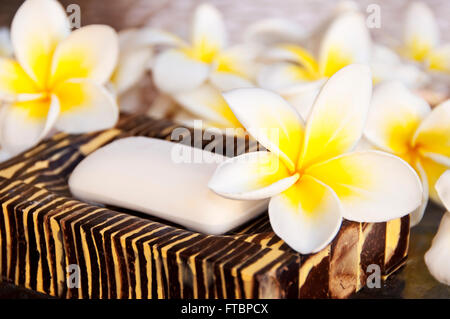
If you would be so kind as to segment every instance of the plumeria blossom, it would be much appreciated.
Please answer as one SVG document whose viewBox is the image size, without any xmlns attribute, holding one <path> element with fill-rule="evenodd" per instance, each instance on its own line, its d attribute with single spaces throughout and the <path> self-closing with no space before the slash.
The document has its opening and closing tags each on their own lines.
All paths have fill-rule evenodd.
<svg viewBox="0 0 450 319">
<path fill-rule="evenodd" d="M 327 246 L 339 231 L 343 218 L 359 222 L 380 222 L 398 218 L 410 213 L 420 205 L 422 194 L 421 183 L 416 173 L 406 162 L 395 156 L 377 151 L 350 152 L 361 137 L 368 112 L 372 86 L 370 69 L 366 66 L 355 64 L 341 69 L 327 81 L 316 100 L 306 125 L 295 109 L 276 93 L 259 88 L 236 89 L 224 94 L 225 99 L 239 120 L 251 135 L 269 151 L 252 152 L 228 160 L 219 166 L 210 181 L 209 186 L 213 191 L 228 198 L 252 200 L 270 198 L 268 211 L 272 228 L 290 247 L 303 254 L 316 252 Z M 276 129 L 277 134 L 269 133 Z"/>
<path fill-rule="evenodd" d="M 191 32 L 191 43 L 176 49 L 168 50 L 159 55 L 155 60 L 153 71 L 155 84 L 161 91 L 172 94 L 189 91 L 199 87 L 209 79 L 221 88 L 223 83 L 248 81 L 251 76 L 251 67 L 247 64 L 249 51 L 242 47 L 236 47 L 226 48 L 227 44 L 227 35 L 224 23 L 220 12 L 214 7 L 208 4 L 203 4 L 198 6 L 194 14 Z"/>
<path fill-rule="evenodd" d="M 425 255 L 425 262 L 430 272 L 438 281 L 447 285 L 450 285 L 450 266 L 449 268 L 450 260 L 450 171 L 446 171 L 439 179 L 436 184 L 436 190 L 447 211 L 443 216 L 437 233 L 432 242 L 432 245 Z"/>
<path fill-rule="evenodd" d="M 411 225 L 417 224 L 422 218 L 429 196 L 434 200 L 440 202 L 434 187 L 437 180 L 450 166 L 450 100 L 439 105 L 432 110 L 426 101 L 410 92 L 403 84 L 396 82 L 387 82 L 378 86 L 374 93 L 365 131 L 365 138 L 379 149 L 396 155 L 402 158 L 415 168 L 422 181 L 424 190 L 422 206 L 412 214 Z"/>
<path fill-rule="evenodd" d="M 413 2 L 407 9 L 404 31 L 404 37 L 401 51 L 404 56 L 419 63 L 423 63 L 430 70 L 450 74 L 450 43 L 444 44 L 440 43 L 440 34 L 436 19 L 430 8 L 424 2 Z"/>
<path fill-rule="evenodd" d="M 20 7 L 13 20 L 11 30 L 11 38 L 16 60 L 4 58 L 0 58 L 0 97 L 6 105 L 2 110 L 0 118 L 0 137 L 2 147 L 11 154 L 16 154 L 36 144 L 50 132 L 53 128 L 70 133 L 80 133 L 108 128 L 116 123 L 118 116 L 118 108 L 111 94 L 102 85 L 108 81 L 115 67 L 118 53 L 118 44 L 116 32 L 108 26 L 94 25 L 83 27 L 71 33 L 69 22 L 61 5 L 55 0 L 27 0 Z"/>
<path fill-rule="evenodd" d="M 153 66 L 153 77 L 155 84 L 163 93 L 167 94 L 188 111 L 184 114 L 191 114 L 193 119 L 198 118 L 205 119 L 211 126 L 226 127 L 240 127 L 239 123 L 223 99 L 220 93 L 222 91 L 240 87 L 248 87 L 253 86 L 255 64 L 253 62 L 257 49 L 248 45 L 238 45 L 231 47 L 227 47 L 227 36 L 225 26 L 221 15 L 216 8 L 208 4 L 203 4 L 197 7 L 193 18 L 190 43 L 163 52 L 156 57 Z"/>
<path fill-rule="evenodd" d="M 280 94 L 294 105 L 305 119 L 309 113 L 312 103 L 319 92 L 326 79 L 342 68 L 353 63 L 368 63 L 370 59 L 370 52 L 371 44 L 370 35 L 366 27 L 364 16 L 359 12 L 352 10 L 347 10 L 336 17 L 322 37 L 317 57 L 298 45 L 286 44 L 280 45 L 267 53 L 266 58 L 278 61 L 262 69 L 258 75 L 258 84 L 263 88 L 273 90 Z"/>
</svg>

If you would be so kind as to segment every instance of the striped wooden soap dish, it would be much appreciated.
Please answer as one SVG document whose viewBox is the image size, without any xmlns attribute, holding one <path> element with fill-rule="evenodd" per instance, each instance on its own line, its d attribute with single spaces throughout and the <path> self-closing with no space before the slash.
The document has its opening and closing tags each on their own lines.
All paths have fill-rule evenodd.
<svg viewBox="0 0 450 319">
<path fill-rule="evenodd" d="M 159 219 L 118 208 L 96 206 L 76 200 L 70 194 L 67 183 L 69 176 L 77 164 L 91 152 L 116 139 L 129 136 L 144 136 L 169 139 L 173 130 L 179 126 L 169 121 L 152 119 L 139 115 L 122 118 L 116 128 L 91 134 L 79 135 L 58 134 L 26 152 L 0 165 L 0 201 L 3 212 L 0 216 L 0 274 L 2 280 L 59 298 L 346 298 L 365 286 L 367 278 L 378 268 L 383 280 L 404 264 L 407 256 L 409 237 L 409 217 L 382 223 L 360 223 L 345 221 L 339 233 L 330 245 L 316 254 L 302 255 L 292 250 L 272 232 L 267 213 L 223 236 L 214 236 L 193 232 Z M 254 149 L 258 145 L 248 140 L 240 153 Z"/>
</svg>

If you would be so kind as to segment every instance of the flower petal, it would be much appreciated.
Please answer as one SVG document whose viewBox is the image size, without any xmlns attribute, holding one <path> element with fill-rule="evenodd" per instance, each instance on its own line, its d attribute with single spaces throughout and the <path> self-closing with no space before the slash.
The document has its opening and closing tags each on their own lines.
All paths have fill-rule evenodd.
<svg viewBox="0 0 450 319">
<path fill-rule="evenodd" d="M 393 50 L 381 45 L 372 45 L 372 56 L 370 65 L 372 70 L 374 83 L 378 83 L 386 81 L 400 81 L 408 87 L 412 89 L 423 87 L 430 79 L 429 75 L 422 70 L 419 66 L 409 63 L 403 63 L 398 55 Z"/>
<path fill-rule="evenodd" d="M 436 181 L 435 188 L 437 193 L 439 197 L 445 206 L 448 212 L 449 210 L 450 212 L 450 170 L 447 170 L 444 174 L 443 173 L 437 182 Z"/>
<path fill-rule="evenodd" d="M 326 81 L 322 79 L 312 82 L 308 82 L 295 85 L 278 91 L 297 111 L 303 119 L 308 119 L 311 112 L 312 107 L 322 87 Z"/>
<path fill-rule="evenodd" d="M 433 13 L 425 3 L 421 2 L 414 2 L 407 8 L 404 33 L 404 39 L 406 54 L 409 58 L 419 61 L 423 61 L 434 47 L 439 44 L 439 28 Z"/>
<path fill-rule="evenodd" d="M 232 158 L 219 165 L 209 183 L 209 187 L 216 193 L 231 199 L 244 199 L 251 200 L 268 198 L 273 196 L 279 194 L 294 184 L 298 179 L 298 174 L 291 175 L 286 167 L 272 152 L 260 151 L 245 154 Z"/>
<path fill-rule="evenodd" d="M 239 121 L 258 142 L 281 158 L 290 170 L 294 170 L 301 146 L 303 135 L 303 121 L 294 108 L 287 103 L 282 97 L 270 91 L 259 88 L 244 88 L 230 91 L 222 94 Z"/>
<path fill-rule="evenodd" d="M 300 83 L 303 84 L 310 79 L 309 78 L 308 75 L 303 68 L 295 64 L 288 62 L 281 62 L 269 65 L 262 68 L 258 74 L 258 84 L 263 88 L 279 92 L 279 91 L 296 85 Z"/>
<path fill-rule="evenodd" d="M 119 95 L 123 93 L 138 83 L 138 82 L 146 72 L 146 67 L 152 56 L 153 52 L 151 48 L 143 47 L 139 48 L 125 52 L 120 55 L 117 67 L 112 76 L 111 81 L 115 84 L 115 88 Z"/>
<path fill-rule="evenodd" d="M 222 51 L 215 57 L 214 62 L 217 72 L 233 74 L 250 80 L 254 78 L 256 74 L 257 65 L 255 61 L 258 56 L 259 52 L 258 48 L 254 46 L 246 44 L 246 45 L 240 44 L 242 45 L 236 45 L 230 48 L 228 48 Z"/>
<path fill-rule="evenodd" d="M 60 101 L 61 113 L 56 125 L 59 130 L 69 133 L 83 133 L 110 128 L 115 125 L 118 119 L 118 107 L 112 95 L 102 86 L 87 80 L 70 80 L 60 84 L 56 87 L 54 92 Z"/>
<path fill-rule="evenodd" d="M 240 76 L 233 74 L 225 72 L 213 72 L 210 77 L 210 82 L 221 91 L 228 91 L 234 89 L 241 88 L 254 87 L 254 84 L 248 80 Z"/>
<path fill-rule="evenodd" d="M 194 14 L 191 34 L 193 47 L 202 48 L 213 53 L 217 53 L 221 49 L 226 46 L 227 38 L 226 30 L 221 13 L 212 5 L 205 3 L 198 6 Z"/>
<path fill-rule="evenodd" d="M 424 118 L 430 113 L 431 109 L 426 101 L 411 92 L 400 82 L 386 82 L 378 86 L 374 91 L 365 131 L 365 137 L 372 143 L 381 149 L 396 154 L 402 154 L 407 152 L 411 146 L 411 142 L 416 130 Z"/>
<path fill-rule="evenodd" d="M 99 84 L 104 84 L 110 77 L 116 66 L 119 50 L 117 33 L 111 27 L 104 25 L 89 25 L 73 32 L 59 45 L 55 51 L 52 64 L 50 84 L 53 86 L 66 80 L 74 78 L 87 78 Z"/>
<path fill-rule="evenodd" d="M 432 242 L 432 246 L 430 248 L 426 253 L 424 257 L 428 269 L 433 276 L 437 280 L 443 284 L 450 285 L 450 266 L 449 268 L 450 260 L 450 213 L 446 212 L 443 216 L 437 233 Z"/>
<path fill-rule="evenodd" d="M 436 49 L 431 51 L 428 57 L 428 65 L 431 70 L 439 71 L 447 73 L 450 73 L 450 44 L 446 44 L 446 45 L 440 47 Z"/>
<path fill-rule="evenodd" d="M 250 42 L 260 44 L 266 46 L 270 46 L 279 43 L 298 43 L 304 40 L 306 36 L 306 32 L 304 28 L 296 22 L 285 19 L 272 18 L 268 18 L 256 22 L 248 27 L 244 34 L 245 42 Z"/>
<path fill-rule="evenodd" d="M 168 50 L 157 56 L 154 63 L 153 72 L 153 78 L 156 86 L 162 91 L 168 93 L 175 93 L 192 90 L 200 85 L 208 78 L 211 68 L 211 66 L 205 63 L 192 59 L 182 52 L 177 50 Z"/>
<path fill-rule="evenodd" d="M 450 162 L 450 100 L 448 100 L 435 107 L 432 111 L 422 122 L 416 131 L 413 142 L 423 152 L 428 152 L 442 155 L 448 158 Z"/>
<path fill-rule="evenodd" d="M 316 80 L 319 76 L 319 67 L 317 62 L 313 56 L 306 50 L 300 46 L 288 44 L 283 44 L 274 49 L 271 50 L 266 54 L 266 58 L 273 59 L 279 61 L 286 61 L 293 62 L 301 66 L 304 70 L 305 74 L 311 80 Z"/>
<path fill-rule="evenodd" d="M 49 100 L 45 99 L 20 102 L 8 105 L 3 109 L 1 119 L 1 131 L 0 138 L 2 147 L 11 155 L 15 155 L 35 145 L 45 138 L 53 127 L 57 119 L 59 112 L 59 106 L 58 99 L 54 96 Z"/>
<path fill-rule="evenodd" d="M 327 31 L 321 43 L 319 58 L 319 68 L 322 75 L 327 77 L 331 76 L 343 67 L 353 63 L 368 63 L 370 58 L 371 42 L 369 33 L 366 27 L 364 16 L 357 12 L 349 11 L 338 16 Z"/>
<path fill-rule="evenodd" d="M 51 0 L 34 0 L 32 1 L 25 1 L 15 14 L 12 24 L 11 31 L 11 40 L 13 45 L 16 58 L 25 71 L 40 87 L 44 87 L 48 78 L 53 54 L 56 47 L 70 32 L 70 26 L 63 7 L 57 1 Z"/>
<path fill-rule="evenodd" d="M 242 127 L 218 89 L 207 83 L 193 90 L 184 92 L 174 95 L 174 99 L 181 105 L 193 113 L 201 117 L 202 118 L 221 125 L 221 126 L 233 128 L 236 127 Z"/>
<path fill-rule="evenodd" d="M 336 194 L 328 187 L 310 176 L 302 176 L 300 180 L 294 185 L 279 195 L 272 198 L 269 204 L 269 214 L 271 225 L 275 233 L 282 239 L 292 248 L 302 254 L 306 254 L 318 252 L 327 246 L 333 239 L 339 231 L 342 221 L 342 208 Z"/>
<path fill-rule="evenodd" d="M 323 87 L 316 100 L 307 123 L 304 143 L 301 155 L 299 159 L 299 165 L 305 167 L 317 162 L 329 159 L 348 151 L 352 149 L 357 143 L 361 137 L 366 119 L 370 101 L 372 86 L 371 76 L 369 67 L 364 65 L 351 65 L 339 71 L 332 77 L 328 81 Z"/>
<path fill-rule="evenodd" d="M 338 195 L 343 207 L 343 217 L 350 220 L 360 222 L 382 222 L 402 217 L 410 213 L 418 207 L 422 200 L 422 188 L 419 178 L 413 168 L 399 158 L 390 154 L 376 151 L 362 151 L 345 154 L 325 162 L 317 164 L 307 169 L 304 173 L 314 177 L 330 187 Z"/>
<path fill-rule="evenodd" d="M 13 60 L 4 58 L 0 58 L 0 98 L 4 100 L 13 100 L 17 94 L 34 94 L 39 93 L 39 89 L 37 87 L 35 83 L 27 74 L 22 68 L 19 63 Z"/>
</svg>

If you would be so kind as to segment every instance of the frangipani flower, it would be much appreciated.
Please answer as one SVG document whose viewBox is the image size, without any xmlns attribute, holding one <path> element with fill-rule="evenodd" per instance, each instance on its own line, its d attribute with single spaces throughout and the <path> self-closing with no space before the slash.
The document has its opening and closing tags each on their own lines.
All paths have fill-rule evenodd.
<svg viewBox="0 0 450 319">
<path fill-rule="evenodd" d="M 0 120 L 0 132 L 1 145 L 11 154 L 16 154 L 36 144 L 49 133 L 52 128 L 71 133 L 79 133 L 108 128 L 116 123 L 118 116 L 118 108 L 113 98 L 103 86 L 110 77 L 114 69 L 118 53 L 117 35 L 113 29 L 107 26 L 97 25 L 87 26 L 70 33 L 70 26 L 64 10 L 58 2 L 53 0 L 27 0 L 21 5 L 14 18 L 11 29 L 11 37 L 16 60 L 0 58 L 0 98 L 9 104 L 3 108 Z"/>
<path fill-rule="evenodd" d="M 450 73 L 450 44 L 440 44 L 440 34 L 438 25 L 433 13 L 429 7 L 425 3 L 419 2 L 413 2 L 408 8 L 406 16 L 404 35 L 404 43 L 401 49 L 403 55 L 412 60 L 417 62 L 424 63 L 430 70 L 439 72 Z"/>
<path fill-rule="evenodd" d="M 415 168 L 422 180 L 424 191 L 422 205 L 411 217 L 411 225 L 417 224 L 422 218 L 429 196 L 435 201 L 439 201 L 434 186 L 437 180 L 450 166 L 450 99 L 432 110 L 426 101 L 410 92 L 403 84 L 395 82 L 387 82 L 382 84 L 375 90 L 365 132 L 366 139 L 378 148 L 396 155 L 402 158 Z"/>
<path fill-rule="evenodd" d="M 309 94 L 308 98 L 302 98 L 300 103 L 292 104 L 298 109 L 302 116 L 307 117 L 311 106 L 325 80 L 341 68 L 353 63 L 368 63 L 370 59 L 370 50 L 371 44 L 370 35 L 366 27 L 363 15 L 358 12 L 349 10 L 341 14 L 333 21 L 323 37 L 320 44 L 319 53 L 317 58 L 302 47 L 289 44 L 281 45 L 269 52 L 267 58 L 280 61 L 262 69 L 258 76 L 258 83 L 263 88 L 274 90 L 290 101 L 300 95 Z"/>
<path fill-rule="evenodd" d="M 438 281 L 447 285 L 450 285 L 450 210 L 450 171 L 446 171 L 439 179 L 436 184 L 436 190 L 447 211 L 443 216 L 437 233 L 432 242 L 432 245 L 425 255 L 425 262 L 430 272 Z"/>
<path fill-rule="evenodd" d="M 306 125 L 293 107 L 277 94 L 260 88 L 250 88 L 233 90 L 224 94 L 225 99 L 239 120 L 251 135 L 270 151 L 248 153 L 228 160 L 218 167 L 209 184 L 210 188 L 217 193 L 228 198 L 249 200 L 271 198 L 268 210 L 272 228 L 289 246 L 303 254 L 316 252 L 327 246 L 339 230 L 343 218 L 360 222 L 382 222 L 409 214 L 420 205 L 422 193 L 421 183 L 415 171 L 403 160 L 383 152 L 371 151 L 346 153 L 354 148 L 362 134 L 370 102 L 372 80 L 369 67 L 361 65 L 352 65 L 342 69 L 329 79 L 318 96 Z M 279 134 L 267 134 L 275 129 Z"/>
<path fill-rule="evenodd" d="M 237 47 L 227 48 L 227 35 L 221 14 L 216 8 L 208 4 L 202 4 L 196 8 L 193 20 L 191 34 L 191 43 L 176 49 L 168 50 L 158 55 L 154 62 L 153 75 L 156 86 L 162 91 L 171 94 L 189 91 L 199 87 L 213 76 L 212 80 L 220 89 L 225 81 L 227 86 L 234 82 L 239 82 L 232 87 L 237 87 L 243 82 L 249 82 L 253 72 L 251 64 L 252 50 L 246 47 Z"/>
</svg>

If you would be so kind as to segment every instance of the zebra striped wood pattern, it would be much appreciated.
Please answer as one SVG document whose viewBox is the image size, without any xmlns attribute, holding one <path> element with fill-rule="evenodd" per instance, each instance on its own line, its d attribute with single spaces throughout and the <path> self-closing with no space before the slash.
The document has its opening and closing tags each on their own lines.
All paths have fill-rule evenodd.
<svg viewBox="0 0 450 319">
<path fill-rule="evenodd" d="M 23 154 L 0 165 L 0 200 L 2 211 L 0 215 L 0 279 L 40 292 L 62 298 L 329 298 L 346 298 L 364 286 L 367 278 L 366 268 L 371 264 L 380 265 L 383 279 L 399 268 L 406 260 L 409 236 L 409 217 L 383 223 L 368 224 L 345 221 L 339 233 L 330 245 L 317 254 L 301 255 L 291 249 L 273 233 L 266 214 L 223 236 L 211 236 L 193 232 L 156 218 L 118 208 L 100 207 L 81 202 L 71 197 L 67 183 L 71 171 L 88 154 L 112 140 L 128 136 L 147 136 L 169 139 L 172 131 L 178 126 L 168 121 L 155 120 L 142 116 L 124 117 L 116 128 L 92 134 L 78 135 L 58 134 Z M 70 271 L 68 265 L 79 265 L 81 286 L 70 289 L 66 282 Z M 254 150 L 258 145 L 248 140 L 237 153 Z M 203 147 L 209 142 L 203 141 Z"/>
</svg>

